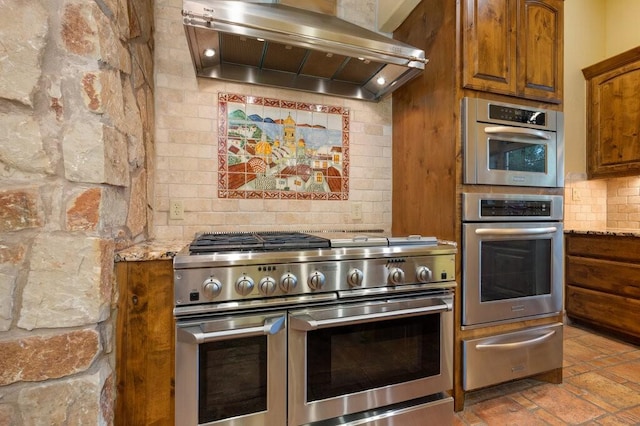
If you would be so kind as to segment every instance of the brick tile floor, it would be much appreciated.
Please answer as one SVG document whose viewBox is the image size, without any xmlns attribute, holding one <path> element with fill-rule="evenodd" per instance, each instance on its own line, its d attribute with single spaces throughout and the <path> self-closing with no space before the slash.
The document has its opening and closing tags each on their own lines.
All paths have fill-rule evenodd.
<svg viewBox="0 0 640 426">
<path fill-rule="evenodd" d="M 575 325 L 565 325 L 564 336 L 563 384 L 553 384 L 526 379 L 468 393 L 465 400 L 465 409 L 455 415 L 453 425 L 476 426 L 488 425 L 513 426 L 546 425 L 575 425 L 602 426 L 640 425 L 640 346 L 623 342 Z"/>
</svg>

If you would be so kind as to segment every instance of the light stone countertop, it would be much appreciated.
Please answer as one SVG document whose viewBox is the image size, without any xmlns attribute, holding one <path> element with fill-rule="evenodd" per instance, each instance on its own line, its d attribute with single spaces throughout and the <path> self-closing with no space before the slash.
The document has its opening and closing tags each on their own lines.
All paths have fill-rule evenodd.
<svg viewBox="0 0 640 426">
<path fill-rule="evenodd" d="M 146 242 L 139 243 L 115 253 L 115 262 L 138 261 L 145 261 L 171 259 L 181 250 L 191 242 L 174 240 L 166 241 L 151 240 Z"/>
<path fill-rule="evenodd" d="M 588 230 L 574 229 L 565 229 L 563 233 L 567 234 L 595 235 L 623 236 L 626 237 L 636 237 L 640 238 L 640 229 L 618 228 L 604 228 L 600 229 L 592 229 Z"/>
</svg>

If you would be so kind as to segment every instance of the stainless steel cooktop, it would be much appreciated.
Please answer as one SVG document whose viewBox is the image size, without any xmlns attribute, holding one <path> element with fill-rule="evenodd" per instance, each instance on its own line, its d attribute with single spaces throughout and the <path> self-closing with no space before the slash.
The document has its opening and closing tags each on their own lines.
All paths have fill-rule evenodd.
<svg viewBox="0 0 640 426">
<path fill-rule="evenodd" d="M 174 290 L 176 310 L 188 306 L 190 312 L 216 303 L 222 309 L 240 305 L 299 303 L 301 299 L 334 299 L 360 296 L 376 293 L 407 291 L 423 288 L 438 288 L 455 286 L 455 246 L 439 242 L 435 237 L 410 236 L 404 237 L 391 237 L 373 233 L 369 234 L 339 232 L 325 233 L 283 232 L 255 232 L 251 233 L 205 233 L 197 235 L 193 242 L 174 257 Z"/>
</svg>

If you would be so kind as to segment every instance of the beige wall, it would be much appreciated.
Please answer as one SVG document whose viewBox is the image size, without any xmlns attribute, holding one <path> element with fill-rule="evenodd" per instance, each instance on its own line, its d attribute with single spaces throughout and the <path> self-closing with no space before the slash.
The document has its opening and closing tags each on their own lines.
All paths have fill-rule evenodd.
<svg viewBox="0 0 640 426">
<path fill-rule="evenodd" d="M 605 41 L 606 39 L 605 57 L 610 57 L 640 45 L 640 1 L 636 0 L 605 0 L 606 8 L 606 20 L 605 24 L 606 34 Z"/>
<path fill-rule="evenodd" d="M 586 100 L 585 81 L 581 70 L 586 67 L 604 58 L 605 52 L 605 0 L 565 0 L 565 11 L 564 82 L 565 86 L 564 101 L 565 127 L 565 172 L 570 173 L 586 173 L 586 152 L 585 148 L 586 134 L 585 116 L 586 112 Z"/>
</svg>

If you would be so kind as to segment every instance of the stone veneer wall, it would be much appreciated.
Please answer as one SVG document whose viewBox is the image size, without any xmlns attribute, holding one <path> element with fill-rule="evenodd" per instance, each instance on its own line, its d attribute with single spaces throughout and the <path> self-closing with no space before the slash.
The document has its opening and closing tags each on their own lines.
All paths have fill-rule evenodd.
<svg viewBox="0 0 640 426">
<path fill-rule="evenodd" d="M 602 230 L 606 228 L 619 228 L 636 230 L 640 229 L 640 177 L 629 177 L 610 179 L 603 179 L 587 180 L 585 174 L 572 173 L 567 176 L 565 183 L 565 213 L 564 224 L 566 229 L 591 230 Z"/>
<path fill-rule="evenodd" d="M 147 160 L 153 158 L 153 5 L 148 0 L 1 0 L 0 5 L 0 425 L 62 425 L 69 424 L 102 425 L 113 424 L 113 400 L 116 392 L 113 361 L 115 288 L 113 280 L 114 250 L 148 238 L 150 228 L 148 200 L 154 198 L 147 183 L 154 167 Z"/>
<path fill-rule="evenodd" d="M 157 29 L 155 40 L 157 172 L 154 225 L 157 238 L 189 241 L 197 231 L 235 231 L 263 229 L 293 230 L 310 229 L 391 229 L 392 110 L 390 97 L 378 103 L 374 103 L 288 90 L 196 78 L 189 54 L 181 16 L 182 0 L 159 0 L 154 3 Z M 348 107 L 350 111 L 350 150 L 349 199 L 344 201 L 241 199 L 218 199 L 217 194 L 217 92 L 233 93 Z M 337 0 L 337 16 L 372 30 L 376 29 L 376 0 Z M 185 212 L 183 220 L 171 220 L 168 215 L 170 199 L 183 201 Z M 361 205 L 362 219 L 353 218 L 351 212 L 355 202 Z"/>
</svg>

